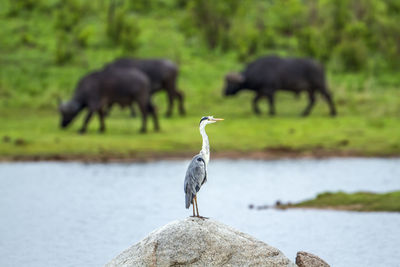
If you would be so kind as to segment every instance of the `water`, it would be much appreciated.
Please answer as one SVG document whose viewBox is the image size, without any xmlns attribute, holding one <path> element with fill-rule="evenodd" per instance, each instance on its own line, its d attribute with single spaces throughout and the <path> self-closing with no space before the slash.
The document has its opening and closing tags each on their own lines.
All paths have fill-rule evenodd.
<svg viewBox="0 0 400 267">
<path fill-rule="evenodd" d="M 171 221 L 184 218 L 192 213 L 184 208 L 183 180 L 188 161 L 162 161 L 149 163 L 110 164 L 53 163 L 0 163 L 0 266 L 101 266 L 155 229 Z M 306 160 L 250 161 L 212 160 L 209 167 L 208 181 L 198 195 L 199 213 L 234 227 L 278 248 L 293 261 L 297 251 L 304 250 L 318 255 L 333 266 L 400 266 L 400 213 L 363 213 L 339 211 L 299 210 L 249 210 L 248 204 L 262 205 L 273 204 L 276 200 L 287 201 L 296 201 L 314 197 L 318 193 L 329 190 L 386 192 L 400 189 L 400 159 L 344 159 Z"/>
</svg>

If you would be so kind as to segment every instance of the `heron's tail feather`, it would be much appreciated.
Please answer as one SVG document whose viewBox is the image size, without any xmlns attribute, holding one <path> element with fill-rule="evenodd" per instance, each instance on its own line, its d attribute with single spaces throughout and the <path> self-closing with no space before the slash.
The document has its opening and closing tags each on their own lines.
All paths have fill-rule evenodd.
<svg viewBox="0 0 400 267">
<path fill-rule="evenodd" d="M 186 193 L 185 196 L 185 200 L 186 208 L 187 210 L 190 206 L 190 204 L 191 204 L 194 197 L 194 195 L 189 193 Z"/>
</svg>

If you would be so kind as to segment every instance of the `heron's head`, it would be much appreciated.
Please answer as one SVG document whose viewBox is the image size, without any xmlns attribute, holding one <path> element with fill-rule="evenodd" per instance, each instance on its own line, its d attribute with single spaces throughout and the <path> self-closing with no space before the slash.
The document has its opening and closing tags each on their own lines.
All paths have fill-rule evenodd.
<svg viewBox="0 0 400 267">
<path fill-rule="evenodd" d="M 204 127 L 208 124 L 215 123 L 215 122 L 225 120 L 221 118 L 215 118 L 212 116 L 204 116 L 206 117 L 202 117 L 200 121 L 200 127 Z"/>
</svg>

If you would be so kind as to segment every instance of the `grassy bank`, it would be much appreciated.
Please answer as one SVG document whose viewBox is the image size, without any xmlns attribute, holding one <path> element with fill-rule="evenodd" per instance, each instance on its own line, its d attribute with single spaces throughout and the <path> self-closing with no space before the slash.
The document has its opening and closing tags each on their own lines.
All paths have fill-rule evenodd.
<svg viewBox="0 0 400 267">
<path fill-rule="evenodd" d="M 359 211 L 379 211 L 400 212 L 400 191 L 395 191 L 387 193 L 380 194 L 365 192 L 359 192 L 350 194 L 341 192 L 333 193 L 327 193 L 319 194 L 317 198 L 292 205 L 283 207 L 311 208 L 328 209 L 346 210 Z"/>
<path fill-rule="evenodd" d="M 176 9 L 162 10 L 136 15 L 138 26 L 141 30 L 138 41 L 141 45 L 132 55 L 140 57 L 159 57 L 168 58 L 178 63 L 180 68 L 179 86 L 186 95 L 187 117 L 178 117 L 174 109 L 174 118 L 168 119 L 162 117 L 166 110 L 166 96 L 163 92 L 154 96 L 161 119 L 161 133 L 154 133 L 149 121 L 149 133 L 144 135 L 138 133 L 140 121 L 129 117 L 129 112 L 115 109 L 106 121 L 107 133 L 97 134 L 98 120 L 93 118 L 87 134 L 83 136 L 76 134 L 82 123 L 82 113 L 67 131 L 60 130 L 56 98 L 69 99 L 77 82 L 83 75 L 124 54 L 122 50 L 113 46 L 104 37 L 106 13 L 99 2 L 98 11 L 92 11 L 83 17 L 81 24 L 88 28 L 90 33 L 87 46 L 77 51 L 72 61 L 62 64 L 56 64 L 55 57 L 57 49 L 54 19 L 57 9 L 52 10 L 51 16 L 43 16 L 43 10 L 23 11 L 15 16 L 7 15 L 7 8 L 0 12 L 0 22 L 3 26 L 0 30 L 0 136 L 0 159 L 35 158 L 80 158 L 87 159 L 110 158 L 145 158 L 153 156 L 188 155 L 198 151 L 201 147 L 201 138 L 198 131 L 198 120 L 206 114 L 226 118 L 224 122 L 207 127 L 213 152 L 222 155 L 274 154 L 279 156 L 296 155 L 347 155 L 380 156 L 400 155 L 400 101 L 399 78 L 397 74 L 386 71 L 382 73 L 335 73 L 328 70 L 328 83 L 333 93 L 339 116 L 335 118 L 329 118 L 327 105 L 319 98 L 309 118 L 299 117 L 307 102 L 306 94 L 297 99 L 290 93 L 278 92 L 276 101 L 277 117 L 266 116 L 267 108 L 266 100 L 259 103 L 264 114 L 258 117 L 251 112 L 252 93 L 244 92 L 233 98 L 222 98 L 223 77 L 229 71 L 242 69 L 244 64 L 238 63 L 237 54 L 233 51 L 222 53 L 218 50 L 209 50 L 198 39 L 186 40 L 180 29 L 180 21 L 185 15 L 184 11 Z M 9 1 L 1 0 L 5 7 Z"/>
<path fill-rule="evenodd" d="M 365 118 L 353 116 L 340 116 L 336 118 L 329 118 L 324 114 L 317 114 L 305 119 L 298 118 L 296 114 L 290 114 L 282 115 L 276 118 L 270 118 L 266 115 L 257 117 L 244 110 L 236 115 L 220 110 L 203 111 L 183 118 L 161 119 L 162 132 L 154 133 L 150 120 L 148 134 L 139 134 L 140 120 L 136 118 L 130 118 L 128 111 L 120 112 L 115 110 L 107 120 L 107 131 L 104 135 L 97 132 L 98 122 L 95 117 L 91 123 L 87 134 L 82 136 L 77 133 L 83 116 L 80 116 L 70 129 L 63 131 L 58 128 L 59 119 L 55 111 L 36 111 L 19 109 L 3 111 L 0 120 L 0 156 L 4 159 L 19 158 L 23 156 L 30 158 L 37 156 L 42 158 L 73 157 L 93 159 L 99 158 L 142 158 L 153 155 L 184 155 L 193 153 L 201 149 L 201 138 L 198 131 L 198 119 L 203 114 L 212 114 L 225 117 L 225 121 L 206 127 L 210 138 L 213 152 L 241 152 L 243 156 L 256 152 L 276 153 L 282 156 L 295 155 L 341 155 L 382 156 L 399 155 L 398 122 L 396 118 Z"/>
</svg>

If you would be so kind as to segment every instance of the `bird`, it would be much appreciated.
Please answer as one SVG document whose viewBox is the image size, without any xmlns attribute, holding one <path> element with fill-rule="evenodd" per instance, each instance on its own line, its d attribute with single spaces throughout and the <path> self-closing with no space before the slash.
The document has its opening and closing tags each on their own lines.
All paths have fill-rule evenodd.
<svg viewBox="0 0 400 267">
<path fill-rule="evenodd" d="M 219 118 L 215 118 L 212 116 L 206 116 L 201 118 L 199 125 L 199 129 L 203 140 L 202 144 L 202 148 L 199 154 L 195 155 L 192 159 L 190 163 L 186 172 L 184 183 L 185 201 L 185 205 L 186 209 L 189 209 L 191 203 L 192 204 L 193 210 L 193 217 L 197 217 L 204 218 L 199 215 L 197 201 L 197 194 L 202 186 L 207 180 L 207 167 L 209 162 L 210 156 L 210 149 L 209 140 L 207 135 L 205 131 L 205 126 L 225 119 Z M 195 207 L 196 211 L 197 215 L 195 213 Z"/>
</svg>

